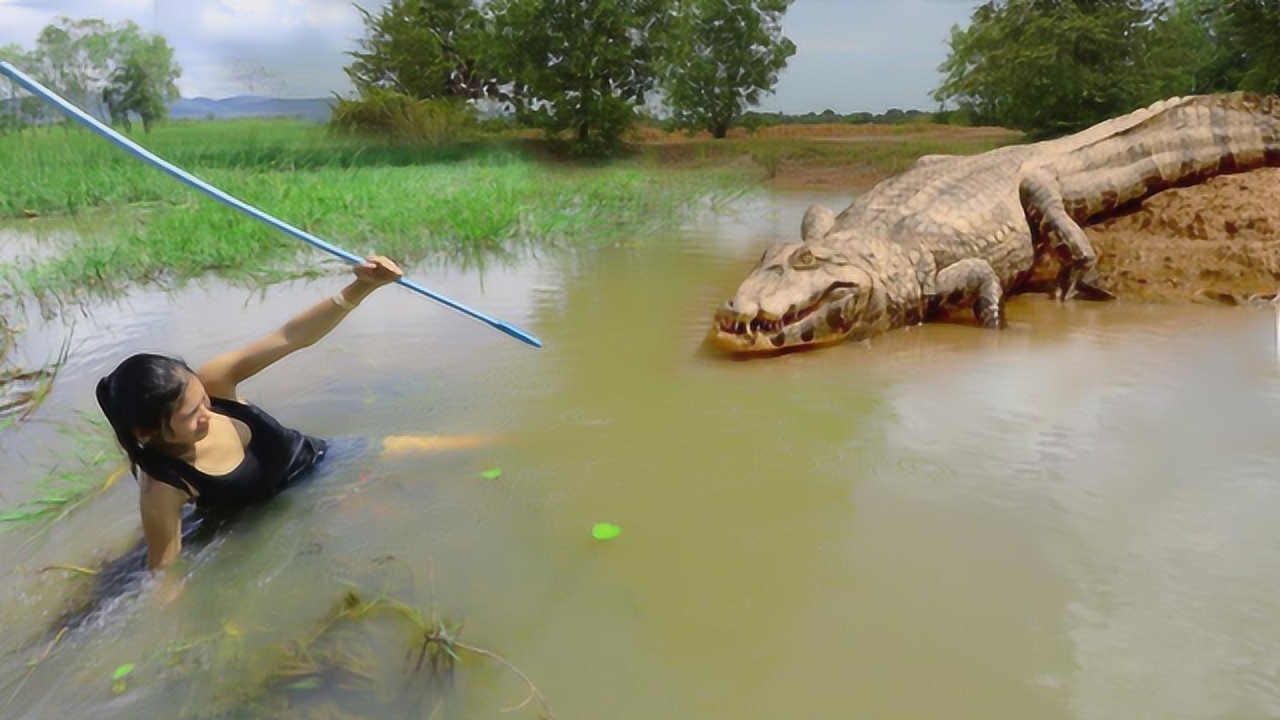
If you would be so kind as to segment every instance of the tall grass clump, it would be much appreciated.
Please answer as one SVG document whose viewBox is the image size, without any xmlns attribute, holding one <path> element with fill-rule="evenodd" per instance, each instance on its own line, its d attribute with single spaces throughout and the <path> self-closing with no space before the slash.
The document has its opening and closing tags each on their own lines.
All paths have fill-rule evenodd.
<svg viewBox="0 0 1280 720">
<path fill-rule="evenodd" d="M 328 127 L 340 134 L 369 136 L 388 139 L 412 145 L 440 146 L 468 139 L 475 134 L 477 127 L 475 109 L 465 103 L 451 100 L 423 100 L 390 90 L 371 88 L 358 100 L 338 98 Z"/>
</svg>

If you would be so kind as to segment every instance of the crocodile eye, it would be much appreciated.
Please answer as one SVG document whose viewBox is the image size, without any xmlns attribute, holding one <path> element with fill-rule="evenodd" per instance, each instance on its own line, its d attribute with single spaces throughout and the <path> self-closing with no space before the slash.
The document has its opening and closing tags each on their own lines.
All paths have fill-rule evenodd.
<svg viewBox="0 0 1280 720">
<path fill-rule="evenodd" d="M 807 248 L 803 248 L 791 256 L 790 263 L 793 268 L 797 270 L 807 270 L 816 268 L 819 264 L 817 259 L 811 251 Z"/>
</svg>

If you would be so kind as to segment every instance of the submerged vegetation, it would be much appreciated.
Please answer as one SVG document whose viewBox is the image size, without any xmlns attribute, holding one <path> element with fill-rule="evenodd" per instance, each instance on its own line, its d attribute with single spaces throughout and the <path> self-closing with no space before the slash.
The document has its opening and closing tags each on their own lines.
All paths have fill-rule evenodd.
<svg viewBox="0 0 1280 720">
<path fill-rule="evenodd" d="M 124 470 L 113 436 L 103 419 L 83 413 L 76 421 L 58 428 L 64 440 L 60 445 L 66 449 L 61 453 L 62 460 L 48 471 L 35 483 L 32 497 L 13 507 L 0 507 L 0 530 L 10 527 L 31 525 L 59 519 L 66 516 L 109 488 Z M 0 418 L 0 430 L 4 429 L 3 418 Z"/>
<path fill-rule="evenodd" d="M 66 362 L 69 354 L 70 342 L 64 342 L 58 356 L 41 367 L 29 368 L 17 366 L 9 360 L 9 353 L 13 347 L 16 331 L 10 328 L 5 317 L 0 314 L 0 431 L 30 417 L 43 403 L 51 391 L 59 373 Z"/>
<path fill-rule="evenodd" d="M 371 569 L 384 576 L 376 593 L 364 590 L 365 583 L 345 580 L 337 598 L 315 622 L 286 633 L 263 627 L 245 627 L 233 620 L 218 620 L 205 631 L 175 639 L 149 654 L 118 665 L 111 677 L 111 691 L 117 695 L 133 687 L 154 684 L 192 683 L 190 699 L 171 712 L 171 717 L 194 718 L 257 717 L 346 717 L 345 707 L 360 708 L 358 717 L 390 699 L 422 711 L 417 717 L 435 717 L 453 699 L 455 674 L 469 660 L 492 661 L 520 682 L 524 695 L 501 709 L 503 713 L 535 710 L 537 718 L 555 718 L 549 702 L 528 674 L 504 656 L 462 639 L 463 622 L 445 619 L 436 611 L 432 563 L 428 557 L 427 608 L 420 608 L 414 598 L 415 582 L 411 564 L 396 556 L 385 555 L 372 560 Z M 28 648 L 34 657 L 26 663 L 26 672 L 9 680 L 15 688 L 7 693 L 11 704 L 37 669 L 57 651 L 68 649 L 63 639 L 78 626 L 67 618 L 83 620 L 92 610 L 95 583 L 118 583 L 126 576 L 109 566 L 51 565 L 39 572 L 60 571 L 77 580 L 79 592 L 89 592 L 89 607 L 65 616 Z M 389 564 L 403 563 L 409 584 L 394 591 Z"/>
<path fill-rule="evenodd" d="M 277 644 L 269 659 L 269 671 L 254 684 L 238 687 L 220 703 L 240 710 L 253 709 L 261 711 L 271 700 L 289 692 L 319 690 L 347 678 L 346 688 L 367 692 L 376 688 L 379 680 L 369 656 L 356 647 L 337 642 L 332 636 L 339 625 L 357 623 L 380 617 L 398 622 L 404 630 L 408 646 L 405 658 L 413 673 L 426 673 L 425 690 L 441 688 L 466 653 L 493 660 L 518 677 L 526 687 L 526 695 L 519 703 L 502 709 L 507 713 L 523 709 L 536 701 L 543 718 L 555 718 L 547 700 L 529 677 L 510 661 L 487 649 L 462 642 L 460 638 L 462 623 L 443 620 L 432 610 L 426 613 L 385 593 L 367 599 L 356 589 L 349 587 L 312 632 Z"/>
</svg>

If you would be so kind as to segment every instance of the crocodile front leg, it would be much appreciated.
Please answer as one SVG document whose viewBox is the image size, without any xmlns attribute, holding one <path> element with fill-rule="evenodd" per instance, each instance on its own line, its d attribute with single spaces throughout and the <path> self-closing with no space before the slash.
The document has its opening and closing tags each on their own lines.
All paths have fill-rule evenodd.
<svg viewBox="0 0 1280 720">
<path fill-rule="evenodd" d="M 999 277 L 988 261 L 977 258 L 966 258 L 946 267 L 937 273 L 932 294 L 928 298 L 931 315 L 946 307 L 965 307 L 971 304 L 976 318 L 985 328 L 998 329 L 1006 326 L 1003 305 L 1003 292 Z"/>
<path fill-rule="evenodd" d="M 1036 236 L 1037 250 L 1047 247 L 1059 261 L 1061 267 L 1057 280 L 1060 299 L 1065 300 L 1079 294 L 1082 298 L 1094 300 L 1114 300 L 1114 295 L 1099 286 L 1096 269 L 1097 255 L 1087 235 L 1066 211 L 1057 179 L 1046 171 L 1038 170 L 1027 175 L 1020 183 L 1019 193 L 1022 206 Z"/>
</svg>

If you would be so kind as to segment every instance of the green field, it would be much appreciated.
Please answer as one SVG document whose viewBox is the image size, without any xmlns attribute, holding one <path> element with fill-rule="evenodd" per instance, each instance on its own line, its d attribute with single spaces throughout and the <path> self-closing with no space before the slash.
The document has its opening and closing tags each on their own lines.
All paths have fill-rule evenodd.
<svg viewBox="0 0 1280 720">
<path fill-rule="evenodd" d="M 512 142 L 498 139 L 444 148 L 399 147 L 380 141 L 328 135 L 321 126 L 275 120 L 169 124 L 136 139 L 154 152 L 229 193 L 289 223 L 360 254 L 377 251 L 410 263 L 432 254 L 466 258 L 510 252 L 523 246 L 573 246 L 611 241 L 678 221 L 691 203 L 739 192 L 747 185 L 742 173 L 711 166 L 673 171 L 641 158 L 590 167 L 536 161 Z M 72 216 L 81 238 L 59 255 L 39 263 L 21 262 L 0 268 L 16 293 L 36 296 L 113 289 L 156 278 L 186 278 L 209 272 L 265 279 L 308 273 L 318 254 L 284 234 L 206 197 L 85 130 L 56 128 L 0 138 L 0 166 L 12 170 L 0 177 L 0 217 Z"/>
</svg>

